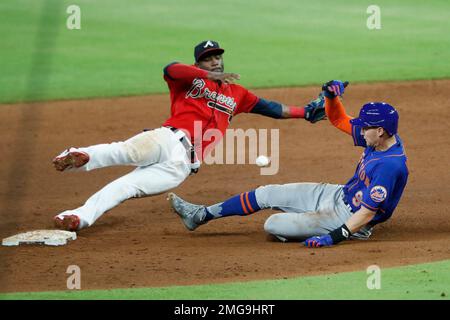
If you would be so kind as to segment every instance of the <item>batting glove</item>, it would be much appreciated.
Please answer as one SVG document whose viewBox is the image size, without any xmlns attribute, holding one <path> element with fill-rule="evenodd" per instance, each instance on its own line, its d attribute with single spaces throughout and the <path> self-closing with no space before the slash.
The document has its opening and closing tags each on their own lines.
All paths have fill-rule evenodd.
<svg viewBox="0 0 450 320">
<path fill-rule="evenodd" d="M 324 91 L 325 96 L 329 98 L 333 98 L 337 96 L 342 96 L 348 84 L 348 81 L 344 82 L 337 80 L 333 80 L 326 83 L 322 86 L 322 90 Z"/>
<path fill-rule="evenodd" d="M 330 235 L 328 233 L 327 235 L 321 236 L 316 236 L 306 239 L 304 243 L 305 246 L 315 248 L 313 247 L 318 247 L 329 246 L 333 245 L 333 241 Z"/>
</svg>

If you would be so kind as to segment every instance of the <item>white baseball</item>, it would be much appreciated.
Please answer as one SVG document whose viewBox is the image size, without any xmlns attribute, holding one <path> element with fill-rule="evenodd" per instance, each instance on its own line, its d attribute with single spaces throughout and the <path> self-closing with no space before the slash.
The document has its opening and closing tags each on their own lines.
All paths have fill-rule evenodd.
<svg viewBox="0 0 450 320">
<path fill-rule="evenodd" d="M 256 165 L 260 166 L 261 167 L 267 166 L 270 162 L 269 158 L 263 155 L 262 155 L 258 157 L 257 157 L 256 161 Z"/>
</svg>

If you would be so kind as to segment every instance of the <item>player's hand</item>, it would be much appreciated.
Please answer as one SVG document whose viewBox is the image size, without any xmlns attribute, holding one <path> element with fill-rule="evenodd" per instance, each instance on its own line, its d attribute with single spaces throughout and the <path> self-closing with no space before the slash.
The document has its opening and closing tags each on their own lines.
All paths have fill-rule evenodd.
<svg viewBox="0 0 450 320">
<path fill-rule="evenodd" d="M 316 247 L 330 246 L 333 245 L 333 241 L 330 235 L 328 233 L 327 235 L 310 237 L 311 238 L 306 239 L 304 243 L 305 246 L 313 248 Z"/>
<path fill-rule="evenodd" d="M 229 84 L 234 83 L 235 81 L 240 79 L 240 75 L 239 74 L 231 73 L 213 72 L 209 72 L 208 74 L 208 78 L 211 80 L 216 81 L 220 81 Z"/>
<path fill-rule="evenodd" d="M 337 96 L 342 96 L 345 90 L 349 83 L 348 81 L 344 82 L 337 80 L 333 80 L 326 83 L 322 86 L 322 90 L 324 91 L 325 96 L 329 98 L 333 98 Z"/>
</svg>

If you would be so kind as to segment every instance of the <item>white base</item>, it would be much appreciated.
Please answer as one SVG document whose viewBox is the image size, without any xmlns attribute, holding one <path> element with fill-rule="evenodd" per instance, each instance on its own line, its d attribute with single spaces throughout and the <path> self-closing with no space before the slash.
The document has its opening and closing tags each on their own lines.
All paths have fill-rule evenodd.
<svg viewBox="0 0 450 320">
<path fill-rule="evenodd" d="M 76 240 L 77 237 L 75 232 L 66 231 L 60 230 L 38 230 L 22 233 L 3 239 L 2 244 L 4 246 L 17 246 L 21 244 L 42 244 L 51 246 L 55 246 L 66 245 L 68 241 L 72 240 Z"/>
</svg>

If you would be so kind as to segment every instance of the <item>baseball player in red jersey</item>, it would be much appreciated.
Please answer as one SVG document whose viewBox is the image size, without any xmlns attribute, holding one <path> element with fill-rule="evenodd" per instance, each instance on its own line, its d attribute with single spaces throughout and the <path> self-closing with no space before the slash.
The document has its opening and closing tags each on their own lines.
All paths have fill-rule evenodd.
<svg viewBox="0 0 450 320">
<path fill-rule="evenodd" d="M 256 113 L 277 119 L 288 118 L 303 118 L 309 122 L 314 123 L 325 118 L 324 98 L 322 93 L 305 107 L 288 106 L 258 97 L 243 87 L 233 82 L 240 78 L 238 74 L 225 73 L 222 55 L 224 51 L 217 42 L 209 40 L 197 45 L 194 50 L 195 64 L 190 65 L 174 62 L 164 68 L 164 79 L 167 83 L 170 91 L 171 107 L 171 115 L 160 128 L 145 131 L 124 141 L 81 148 L 69 148 L 53 159 L 53 165 L 59 171 L 86 171 L 109 166 L 125 165 L 136 166 L 134 170 L 110 183 L 93 195 L 79 208 L 62 212 L 53 217 L 57 228 L 73 231 L 90 226 L 106 212 L 128 199 L 160 194 L 178 186 L 191 174 L 197 173 L 202 159 L 211 148 L 205 148 L 218 141 L 203 139 L 204 134 L 209 130 L 218 130 L 223 134 L 234 116 L 240 113 Z"/>
</svg>

